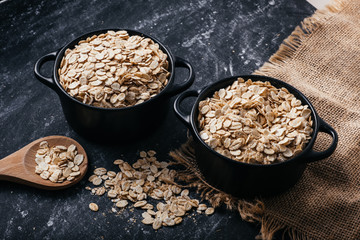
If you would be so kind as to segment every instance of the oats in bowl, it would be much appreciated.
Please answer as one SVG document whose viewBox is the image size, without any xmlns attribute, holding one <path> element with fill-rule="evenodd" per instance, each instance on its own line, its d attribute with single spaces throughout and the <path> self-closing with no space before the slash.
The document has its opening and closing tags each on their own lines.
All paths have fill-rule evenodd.
<svg viewBox="0 0 360 240">
<path fill-rule="evenodd" d="M 99 35 L 95 35 L 79 42 L 73 49 L 67 49 L 61 62 L 58 72 L 61 86 L 72 96 L 86 104 L 106 108 L 119 108 L 132 106 L 143 102 L 158 94 L 167 85 L 169 76 L 167 55 L 159 48 L 159 44 L 155 43 L 152 39 L 143 37 L 136 35 L 129 36 L 128 32 L 123 30 L 115 31 L 110 30 L 105 33 Z"/>
<path fill-rule="evenodd" d="M 184 92 L 177 97 L 174 103 L 174 110 L 178 118 L 188 127 L 192 137 L 188 145 L 183 147 L 184 156 L 192 161 L 207 182 L 220 190 L 238 197 L 272 196 L 288 189 L 298 181 L 309 163 L 319 161 L 330 156 L 337 148 L 338 136 L 335 130 L 318 115 L 314 107 L 304 94 L 289 84 L 277 79 L 265 76 L 255 75 L 240 75 L 222 79 L 201 90 L 191 90 Z M 313 149 L 318 132 L 329 134 L 333 140 L 326 150 L 320 152 Z M 186 113 L 180 108 L 184 100 L 191 97 L 197 97 L 190 112 Z"/>
<path fill-rule="evenodd" d="M 49 53 L 39 58 L 34 67 L 34 74 L 38 80 L 53 90 L 58 94 L 65 117 L 70 126 L 79 134 L 97 141 L 101 139 L 120 141 L 138 140 L 140 136 L 144 137 L 154 132 L 164 119 L 168 111 L 171 97 L 190 87 L 194 81 L 195 76 L 192 66 L 188 61 L 172 54 L 169 48 L 155 38 L 144 33 L 128 29 L 103 29 L 86 33 L 64 45 L 60 50 Z M 54 61 L 53 66 L 54 71 L 50 77 L 45 76 L 39 72 L 47 61 Z M 177 68 L 187 69 L 188 73 L 183 79 L 175 77 Z M 126 138 L 118 136 L 127 136 Z"/>
<path fill-rule="evenodd" d="M 222 88 L 214 93 L 213 96 L 199 102 L 199 114 L 198 118 L 200 137 L 213 149 L 219 153 L 231 159 L 246 163 L 269 164 L 284 161 L 293 157 L 301 152 L 310 139 L 313 131 L 312 127 L 311 110 L 285 88 L 277 88 L 273 86 L 268 82 L 258 81 L 254 82 L 250 79 L 245 82 L 243 78 L 239 78 L 233 84 L 225 88 Z"/>
</svg>

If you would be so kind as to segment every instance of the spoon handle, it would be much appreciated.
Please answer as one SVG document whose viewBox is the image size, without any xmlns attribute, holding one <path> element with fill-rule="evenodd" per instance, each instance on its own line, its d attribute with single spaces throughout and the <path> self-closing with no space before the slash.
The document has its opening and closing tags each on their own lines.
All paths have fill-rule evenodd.
<svg viewBox="0 0 360 240">
<path fill-rule="evenodd" d="M 23 177 L 24 177 L 25 171 L 23 160 L 24 155 L 27 149 L 22 148 L 16 152 L 0 160 L 0 180 L 4 180 L 16 182 Z"/>
</svg>

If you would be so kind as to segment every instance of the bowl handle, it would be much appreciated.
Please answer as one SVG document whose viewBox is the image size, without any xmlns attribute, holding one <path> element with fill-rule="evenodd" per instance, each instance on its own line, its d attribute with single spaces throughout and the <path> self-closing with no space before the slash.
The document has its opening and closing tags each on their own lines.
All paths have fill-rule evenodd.
<svg viewBox="0 0 360 240">
<path fill-rule="evenodd" d="M 57 51 L 56 51 L 45 55 L 38 59 L 36 63 L 35 62 L 34 71 L 35 77 L 41 82 L 47 86 L 51 88 L 56 91 L 56 86 L 53 78 L 43 76 L 40 72 L 40 70 L 44 63 L 46 62 L 55 60 L 57 53 Z"/>
<path fill-rule="evenodd" d="M 175 68 L 178 67 L 187 68 L 189 71 L 189 75 L 185 82 L 181 84 L 177 84 L 172 87 L 168 93 L 171 96 L 175 95 L 183 91 L 191 86 L 194 81 L 195 77 L 195 74 L 192 65 L 187 61 L 179 57 L 175 57 Z"/>
<path fill-rule="evenodd" d="M 192 97 L 196 97 L 199 95 L 200 91 L 194 90 L 189 90 L 191 91 L 184 92 L 180 95 L 178 96 L 174 102 L 174 110 L 176 114 L 177 117 L 190 129 L 191 129 L 190 116 L 190 114 L 186 114 L 181 111 L 180 109 L 180 105 L 185 98 L 192 96 Z"/>
<path fill-rule="evenodd" d="M 316 161 L 329 157 L 335 150 L 337 146 L 338 140 L 338 135 L 336 131 L 328 124 L 323 120 L 320 117 L 319 119 L 319 123 L 320 123 L 319 127 L 319 131 L 322 132 L 329 134 L 332 138 L 333 139 L 331 144 L 328 149 L 325 150 L 320 152 L 316 151 L 315 152 L 312 148 L 308 155 L 307 158 L 307 162 L 312 162 Z"/>
</svg>

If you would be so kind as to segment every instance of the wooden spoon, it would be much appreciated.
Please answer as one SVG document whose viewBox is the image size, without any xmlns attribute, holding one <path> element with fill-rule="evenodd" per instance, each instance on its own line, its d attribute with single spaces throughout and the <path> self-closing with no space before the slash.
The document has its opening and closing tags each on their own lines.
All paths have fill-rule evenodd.
<svg viewBox="0 0 360 240">
<path fill-rule="evenodd" d="M 73 139 L 63 136 L 49 136 L 34 141 L 12 154 L 0 160 L 0 180 L 4 180 L 27 185 L 38 188 L 43 189 L 50 190 L 54 190 L 63 189 L 71 186 L 77 183 L 85 176 L 88 166 L 88 159 L 85 151 L 81 145 Z M 84 155 L 84 160 L 80 166 L 80 175 L 76 177 L 71 181 L 66 180 L 62 183 L 54 183 L 49 180 L 42 179 L 39 175 L 35 173 L 35 169 L 36 165 L 35 158 L 36 153 L 39 148 L 39 143 L 43 141 L 48 141 L 49 146 L 53 146 L 62 145 L 67 147 L 73 144 L 77 147 L 77 152 Z"/>
</svg>

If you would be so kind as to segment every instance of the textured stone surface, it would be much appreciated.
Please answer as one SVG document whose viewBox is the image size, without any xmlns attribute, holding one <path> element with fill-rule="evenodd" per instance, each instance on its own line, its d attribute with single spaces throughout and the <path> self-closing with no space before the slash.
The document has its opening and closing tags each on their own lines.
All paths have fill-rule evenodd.
<svg viewBox="0 0 360 240">
<path fill-rule="evenodd" d="M 230 75 L 249 74 L 263 64 L 277 49 L 282 40 L 288 36 L 294 28 L 304 18 L 312 14 L 314 10 L 305 0 L 213 1 L 111 1 L 35 1 L 2 0 L 0 7 L 0 159 L 38 138 L 50 135 L 63 135 L 71 137 L 79 141 L 87 151 L 90 163 L 90 170 L 97 166 L 115 169 L 111 162 L 118 157 L 135 161 L 138 150 L 155 149 L 160 159 L 166 159 L 169 151 L 180 146 L 186 139 L 186 128 L 175 116 L 171 109 L 165 122 L 154 135 L 134 143 L 111 145 L 89 141 L 76 134 L 67 124 L 62 112 L 60 102 L 55 92 L 36 80 L 33 74 L 33 67 L 36 60 L 43 55 L 58 49 L 74 38 L 90 31 L 111 27 L 135 29 L 156 37 L 171 49 L 174 55 L 185 58 L 193 64 L 196 74 L 196 80 L 192 88 L 197 89 Z M 242 221 L 239 215 L 222 209 L 218 210 L 211 216 L 194 216 L 185 219 L 179 226 L 172 228 L 162 228 L 154 234 L 152 228 L 141 223 L 140 211 L 125 211 L 118 216 L 109 212 L 113 204 L 104 197 L 91 196 L 84 188 L 87 183 L 84 179 L 80 184 L 70 189 L 54 192 L 43 191 L 7 182 L 0 182 L 0 239 L 17 239 L 26 237 L 30 239 L 78 238 L 107 239 L 116 237 L 130 239 L 147 239 L 151 238 L 166 239 L 206 238 L 215 239 L 254 239 L 259 230 L 257 226 Z M 99 206 L 99 212 L 91 212 L 88 208 L 89 202 L 96 202 Z M 44 65 L 44 74 L 50 75 L 52 63 Z M 181 81 L 184 76 L 180 70 L 177 81 Z M 189 108 L 190 102 L 186 102 L 184 106 Z"/>
</svg>

